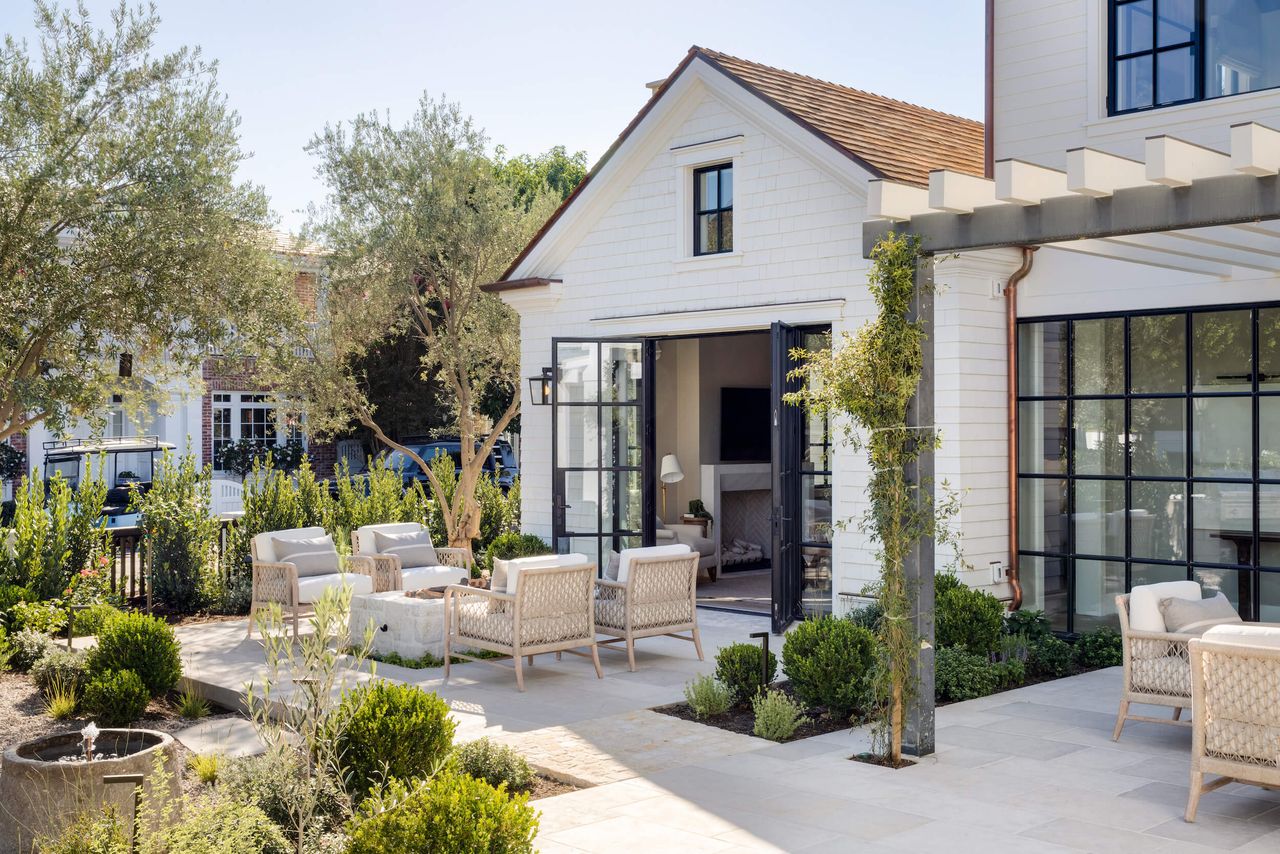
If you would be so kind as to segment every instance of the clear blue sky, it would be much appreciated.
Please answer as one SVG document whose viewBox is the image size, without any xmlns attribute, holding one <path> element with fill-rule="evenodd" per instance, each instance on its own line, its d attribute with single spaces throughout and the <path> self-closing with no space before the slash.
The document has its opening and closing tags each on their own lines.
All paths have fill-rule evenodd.
<svg viewBox="0 0 1280 854">
<path fill-rule="evenodd" d="M 300 209 L 324 196 L 303 147 L 316 130 L 364 111 L 390 109 L 393 120 L 407 118 L 423 91 L 459 101 L 492 138 L 513 153 L 541 152 L 559 143 L 598 159 L 647 98 L 643 83 L 667 76 L 692 44 L 981 120 L 983 96 L 983 3 L 979 0 L 796 0 L 789 2 L 657 0 L 641 3 L 523 0 L 392 2 L 386 0 L 158 0 L 161 48 L 195 44 L 220 63 L 220 85 L 242 118 L 242 143 L 254 155 L 243 169 L 244 178 L 265 185 L 284 227 L 296 229 L 305 219 Z M 0 31 L 31 38 L 31 8 L 25 0 L 0 0 Z M 87 0 L 89 11 L 105 23 L 114 2 Z"/>
</svg>

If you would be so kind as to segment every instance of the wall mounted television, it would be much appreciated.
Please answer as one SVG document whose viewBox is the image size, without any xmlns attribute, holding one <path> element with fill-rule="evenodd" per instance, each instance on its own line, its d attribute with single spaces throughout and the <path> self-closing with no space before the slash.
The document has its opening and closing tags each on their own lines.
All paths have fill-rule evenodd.
<svg viewBox="0 0 1280 854">
<path fill-rule="evenodd" d="M 769 462 L 771 458 L 771 390 L 767 388 L 738 388 L 726 387 L 721 389 L 720 428 L 720 462 Z"/>
</svg>

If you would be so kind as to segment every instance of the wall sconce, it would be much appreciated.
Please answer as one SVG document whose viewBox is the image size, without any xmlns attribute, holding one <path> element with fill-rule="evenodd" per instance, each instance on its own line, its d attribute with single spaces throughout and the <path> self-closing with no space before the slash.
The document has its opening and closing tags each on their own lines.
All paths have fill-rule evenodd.
<svg viewBox="0 0 1280 854">
<path fill-rule="evenodd" d="M 540 376 L 528 378 L 530 390 L 530 402 L 534 405 L 545 405 L 550 403 L 552 395 L 553 369 L 549 367 L 543 367 Z"/>
</svg>

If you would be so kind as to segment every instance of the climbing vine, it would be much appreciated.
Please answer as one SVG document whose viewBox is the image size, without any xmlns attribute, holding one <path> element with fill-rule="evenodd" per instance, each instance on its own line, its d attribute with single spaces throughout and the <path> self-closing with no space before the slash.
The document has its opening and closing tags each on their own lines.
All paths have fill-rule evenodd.
<svg viewBox="0 0 1280 854">
<path fill-rule="evenodd" d="M 923 537 L 950 543 L 946 522 L 958 511 L 958 498 L 944 489 L 944 499 L 935 504 L 927 487 L 909 477 L 909 467 L 924 452 L 938 448 L 939 438 L 932 426 L 912 427 L 907 424 L 908 408 L 922 378 L 924 324 L 911 318 L 917 263 L 932 263 L 921 256 L 918 239 L 889 233 L 872 249 L 868 285 L 879 311 L 852 336 L 843 332 L 840 346 L 812 351 L 797 349 L 790 355 L 800 366 L 791 371 L 791 378 L 805 380 L 801 391 L 787 395 L 786 402 L 837 417 L 831 420 L 842 425 L 849 445 L 866 452 L 871 472 L 867 490 L 868 506 L 858 527 L 876 543 L 881 575 L 872 589 L 884 613 L 877 630 L 882 662 L 876 683 L 873 731 L 888 760 L 895 766 L 901 763 L 904 710 L 913 695 L 920 644 L 911 610 L 913 596 L 904 571 L 907 558 Z"/>
</svg>

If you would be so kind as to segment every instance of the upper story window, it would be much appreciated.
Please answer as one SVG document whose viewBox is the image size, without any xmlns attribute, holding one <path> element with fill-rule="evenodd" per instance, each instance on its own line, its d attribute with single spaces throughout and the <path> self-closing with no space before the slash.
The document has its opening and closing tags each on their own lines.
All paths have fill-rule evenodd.
<svg viewBox="0 0 1280 854">
<path fill-rule="evenodd" d="M 1280 86 L 1280 4 L 1275 0 L 1111 0 L 1109 22 L 1109 113 L 1113 115 Z"/>
<path fill-rule="evenodd" d="M 698 169 L 693 172 L 694 186 L 694 255 L 702 255 L 731 252 L 733 248 L 733 171 L 732 162 Z"/>
</svg>

